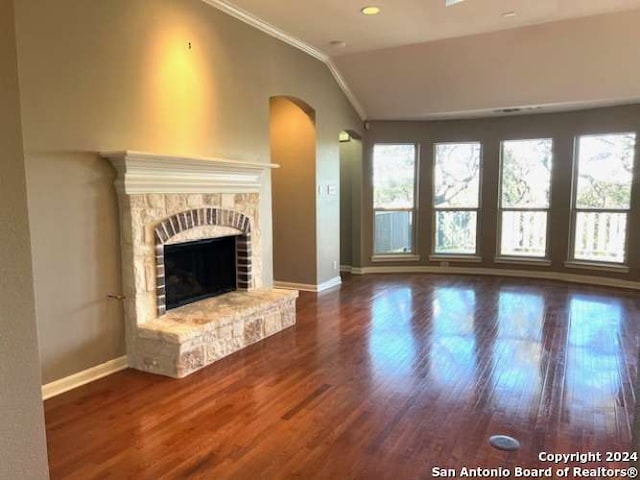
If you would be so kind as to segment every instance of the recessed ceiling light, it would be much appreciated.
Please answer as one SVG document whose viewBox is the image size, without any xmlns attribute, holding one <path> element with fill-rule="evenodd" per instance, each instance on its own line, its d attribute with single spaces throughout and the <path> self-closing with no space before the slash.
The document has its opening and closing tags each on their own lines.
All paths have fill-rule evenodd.
<svg viewBox="0 0 640 480">
<path fill-rule="evenodd" d="M 334 40 L 329 43 L 330 45 L 331 46 L 335 48 L 343 48 L 347 46 L 347 43 L 344 41 L 338 40 Z"/>
<path fill-rule="evenodd" d="M 509 11 L 502 13 L 502 15 L 505 18 L 511 18 L 516 16 L 518 14 L 514 11 Z"/>
<path fill-rule="evenodd" d="M 361 9 L 361 13 L 365 15 L 370 16 L 379 14 L 382 10 L 378 7 L 374 6 L 366 6 Z"/>
</svg>

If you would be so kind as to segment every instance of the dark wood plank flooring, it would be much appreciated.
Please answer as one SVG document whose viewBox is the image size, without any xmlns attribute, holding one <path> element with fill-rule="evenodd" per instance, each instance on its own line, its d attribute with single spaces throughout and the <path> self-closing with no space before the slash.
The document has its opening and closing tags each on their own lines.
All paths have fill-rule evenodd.
<svg viewBox="0 0 640 480">
<path fill-rule="evenodd" d="M 364 277 L 346 276 L 342 289 L 318 295 L 303 293 L 299 299 L 297 326 L 231 356 L 187 378 L 175 380 L 127 370 L 44 402 L 52 479 L 197 479 L 432 479 L 432 468 L 550 466 L 537 460 L 539 452 L 630 451 L 640 342 L 640 302 L 637 292 L 537 281 L 456 276 L 402 275 L 377 275 Z M 510 454 L 493 449 L 486 440 L 493 434 L 511 434 L 522 442 L 521 450 Z M 625 466 L 629 464 L 604 462 L 589 465 Z"/>
</svg>

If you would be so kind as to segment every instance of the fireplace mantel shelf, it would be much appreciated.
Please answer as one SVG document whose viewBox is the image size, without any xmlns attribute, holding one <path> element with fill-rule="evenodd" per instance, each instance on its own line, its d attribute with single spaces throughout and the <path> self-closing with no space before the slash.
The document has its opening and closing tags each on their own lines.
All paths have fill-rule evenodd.
<svg viewBox="0 0 640 480">
<path fill-rule="evenodd" d="M 227 192 L 242 193 L 259 192 L 263 183 L 263 175 L 274 168 L 279 168 L 278 164 L 203 157 L 174 156 L 124 150 L 102 152 L 101 156 L 110 160 L 118 172 L 116 186 L 120 192 L 128 194 L 171 193 L 223 193 Z"/>
</svg>

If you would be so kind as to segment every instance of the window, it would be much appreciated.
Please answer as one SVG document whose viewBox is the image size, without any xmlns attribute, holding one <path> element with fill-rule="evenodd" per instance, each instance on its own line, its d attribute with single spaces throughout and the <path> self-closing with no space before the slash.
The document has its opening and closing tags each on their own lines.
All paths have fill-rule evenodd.
<svg viewBox="0 0 640 480">
<path fill-rule="evenodd" d="M 408 254 L 413 252 L 414 239 L 414 224 L 416 200 L 415 195 L 416 171 L 416 146 L 412 144 L 375 144 L 373 152 L 374 243 L 374 255 L 401 254 Z"/>
<path fill-rule="evenodd" d="M 433 250 L 436 255 L 475 255 L 477 251 L 477 232 L 480 185 L 480 167 L 481 145 L 477 143 L 444 143 L 435 145 L 434 206 L 435 241 Z"/>
<path fill-rule="evenodd" d="M 635 134 L 631 133 L 585 136 L 579 137 L 576 143 L 575 181 L 572 217 L 573 233 L 573 245 L 572 260 L 592 262 L 605 262 L 617 264 L 624 264 L 626 260 L 626 245 L 628 218 L 630 206 L 635 144 Z"/>
<path fill-rule="evenodd" d="M 550 200 L 551 171 L 552 165 L 552 139 L 534 139 L 530 140 L 506 141 L 502 142 L 501 168 L 500 213 L 500 256 L 533 257 L 543 258 L 547 257 L 547 229 Z"/>
</svg>

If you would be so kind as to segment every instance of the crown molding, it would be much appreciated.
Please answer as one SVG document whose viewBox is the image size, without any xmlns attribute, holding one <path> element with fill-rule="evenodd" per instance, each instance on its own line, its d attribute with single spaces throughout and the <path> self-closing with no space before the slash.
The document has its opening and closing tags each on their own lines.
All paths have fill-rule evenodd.
<svg viewBox="0 0 640 480">
<path fill-rule="evenodd" d="M 290 35 L 278 28 L 258 17 L 226 0 L 201 0 L 206 3 L 243 22 L 271 36 L 287 43 L 297 48 L 319 60 L 326 63 L 329 58 L 327 55 L 314 47 Z"/>
<path fill-rule="evenodd" d="M 333 61 L 329 57 L 325 63 L 331 72 L 339 86 L 349 101 L 360 117 L 363 121 L 367 119 L 367 115 L 364 108 L 348 85 L 342 75 Z"/>
<path fill-rule="evenodd" d="M 303 41 L 289 34 L 260 18 L 226 0 L 202 0 L 202 1 L 227 14 L 265 33 L 298 49 L 324 63 L 328 67 L 334 78 L 345 95 L 362 120 L 367 118 L 366 112 L 363 107 L 330 57 L 322 51 Z"/>
</svg>

